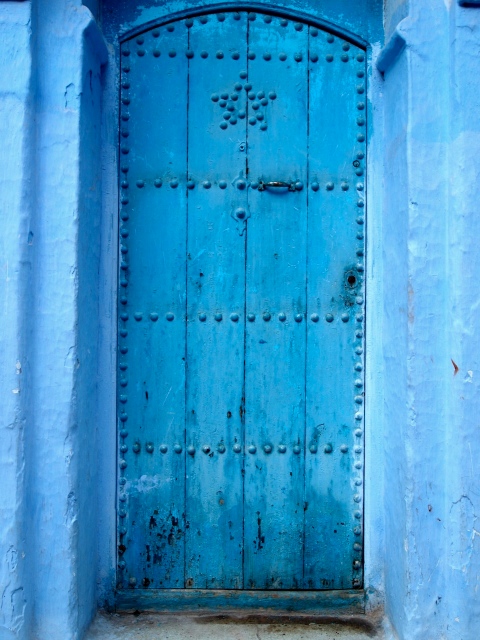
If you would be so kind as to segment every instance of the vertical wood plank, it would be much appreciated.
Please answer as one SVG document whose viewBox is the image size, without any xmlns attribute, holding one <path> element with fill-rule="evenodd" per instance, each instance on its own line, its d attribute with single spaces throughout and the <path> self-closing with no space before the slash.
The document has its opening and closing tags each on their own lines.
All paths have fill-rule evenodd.
<svg viewBox="0 0 480 640">
<path fill-rule="evenodd" d="M 254 321 L 247 321 L 246 348 L 245 587 L 255 589 L 293 589 L 301 587 L 303 574 L 303 495 L 304 469 L 306 290 L 306 181 L 308 74 L 306 27 L 275 17 L 249 14 L 249 58 L 248 145 L 249 177 L 252 183 L 249 193 L 250 218 L 247 239 L 247 313 L 255 315 Z M 298 182 L 302 190 L 268 188 L 262 191 L 257 188 L 260 180 Z"/>
<path fill-rule="evenodd" d="M 308 290 L 307 413 L 305 568 L 304 589 L 341 589 L 360 586 L 362 549 L 361 528 L 362 482 L 363 335 L 364 178 L 363 173 L 365 148 L 364 95 L 364 53 L 356 47 L 330 34 L 310 28 L 310 82 L 309 179 Z"/>
<path fill-rule="evenodd" d="M 186 438 L 190 451 L 187 461 L 187 487 L 186 588 L 238 589 L 243 586 L 242 566 L 243 528 L 243 458 L 241 445 L 243 432 L 245 241 L 243 230 L 247 207 L 245 171 L 246 159 L 243 78 L 246 67 L 245 14 L 226 13 L 195 18 L 190 29 L 189 49 L 193 56 L 190 62 L 189 101 L 188 172 L 194 186 L 188 193 L 187 297 L 188 301 L 187 354 L 188 361 Z"/>
<path fill-rule="evenodd" d="M 184 496 L 185 456 L 184 444 L 185 316 L 186 191 L 184 178 L 186 169 L 187 60 L 184 53 L 187 47 L 187 29 L 180 23 L 172 33 L 165 28 L 152 30 L 122 45 L 122 67 L 121 81 L 120 162 L 121 209 L 120 214 L 121 261 L 119 297 L 119 388 L 120 465 L 119 514 L 126 513 L 119 521 L 120 569 L 124 565 L 125 586 L 141 588 L 178 588 L 184 585 Z M 179 52 L 175 57 L 169 56 L 168 51 Z"/>
</svg>

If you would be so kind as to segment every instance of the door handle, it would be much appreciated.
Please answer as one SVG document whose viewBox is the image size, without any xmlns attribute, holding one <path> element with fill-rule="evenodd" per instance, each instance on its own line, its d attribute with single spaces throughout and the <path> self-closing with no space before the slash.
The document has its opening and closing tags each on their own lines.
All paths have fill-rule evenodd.
<svg viewBox="0 0 480 640">
<path fill-rule="evenodd" d="M 266 182 L 260 180 L 258 184 L 258 191 L 263 191 L 267 188 L 288 188 L 289 191 L 296 191 L 296 186 L 295 182 L 274 181 Z"/>
</svg>

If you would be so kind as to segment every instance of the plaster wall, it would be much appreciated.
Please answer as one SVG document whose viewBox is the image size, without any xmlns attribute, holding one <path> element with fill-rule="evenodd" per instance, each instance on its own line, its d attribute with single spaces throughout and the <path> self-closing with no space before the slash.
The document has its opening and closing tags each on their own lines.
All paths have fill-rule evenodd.
<svg viewBox="0 0 480 640">
<path fill-rule="evenodd" d="M 480 559 L 476 528 L 480 487 L 476 471 L 479 449 L 479 333 L 477 280 L 480 266 L 480 254 L 473 242 L 477 228 L 479 125 L 479 11 L 460 8 L 454 2 L 410 0 L 409 13 L 396 27 L 379 65 L 385 76 L 384 298 L 385 414 L 385 588 L 387 612 L 400 638 L 410 640 L 430 638 L 473 640 L 480 632 L 479 599 Z"/>
</svg>

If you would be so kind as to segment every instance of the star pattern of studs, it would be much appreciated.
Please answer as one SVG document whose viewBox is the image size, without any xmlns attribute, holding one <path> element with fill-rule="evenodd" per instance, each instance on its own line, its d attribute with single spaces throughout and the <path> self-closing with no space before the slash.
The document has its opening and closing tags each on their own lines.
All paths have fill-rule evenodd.
<svg viewBox="0 0 480 640">
<path fill-rule="evenodd" d="M 236 82 L 231 92 L 212 93 L 211 98 L 212 102 L 218 104 L 219 108 L 223 109 L 222 119 L 219 125 L 221 129 L 226 130 L 229 125 L 235 126 L 240 118 L 240 120 L 246 119 L 248 109 L 244 108 L 239 108 L 239 99 L 242 90 L 244 90 L 250 103 L 250 107 L 253 113 L 249 116 L 248 121 L 249 125 L 253 126 L 259 123 L 259 128 L 263 131 L 267 130 L 268 126 L 266 121 L 267 109 L 270 101 L 274 101 L 277 97 L 275 91 L 270 91 L 267 96 L 266 92 L 262 90 L 256 92 L 251 83 L 246 83 Z M 240 79 L 244 80 L 247 76 L 247 72 L 243 71 L 240 74 Z"/>
</svg>

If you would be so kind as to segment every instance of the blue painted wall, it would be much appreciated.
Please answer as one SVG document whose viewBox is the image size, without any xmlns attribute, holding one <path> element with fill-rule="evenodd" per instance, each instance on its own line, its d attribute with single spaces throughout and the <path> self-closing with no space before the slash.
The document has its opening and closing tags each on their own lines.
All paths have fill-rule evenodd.
<svg viewBox="0 0 480 640">
<path fill-rule="evenodd" d="M 480 488 L 475 464 L 479 454 L 479 357 L 478 282 L 480 256 L 475 244 L 479 224 L 476 208 L 479 192 L 479 37 L 480 11 L 459 8 L 454 2 L 421 2 L 411 0 L 408 13 L 394 30 L 389 52 L 380 62 L 385 74 L 385 183 L 383 208 L 384 248 L 384 295 L 383 336 L 385 371 L 385 587 L 387 611 L 399 637 L 411 640 L 423 638 L 474 639 L 480 628 L 479 580 L 480 564 L 477 515 Z"/>
<path fill-rule="evenodd" d="M 98 603 L 111 602 L 115 561 L 115 410 L 114 406 L 116 226 L 116 33 L 179 7 L 175 2 L 126 11 L 124 2 L 101 7 L 106 45 L 88 9 L 77 0 L 38 0 L 34 2 L 0 2 L 0 102 L 3 161 L 0 168 L 1 264 L 0 382 L 2 399 L 0 447 L 1 514 L 0 543 L 0 637 L 7 640 L 80 639 Z M 479 287 L 480 267 L 478 218 L 480 137 L 480 10 L 460 7 L 452 0 L 389 0 L 384 11 L 388 53 L 380 57 L 383 76 L 374 67 L 383 39 L 379 4 L 356 3 L 350 12 L 340 12 L 338 1 L 302 4 L 361 35 L 371 43 L 369 188 L 367 347 L 368 353 L 366 423 L 366 584 L 372 592 L 371 606 L 385 601 L 386 613 L 401 640 L 430 639 L 477 640 L 480 625 L 479 484 L 476 466 L 480 455 Z"/>
</svg>

